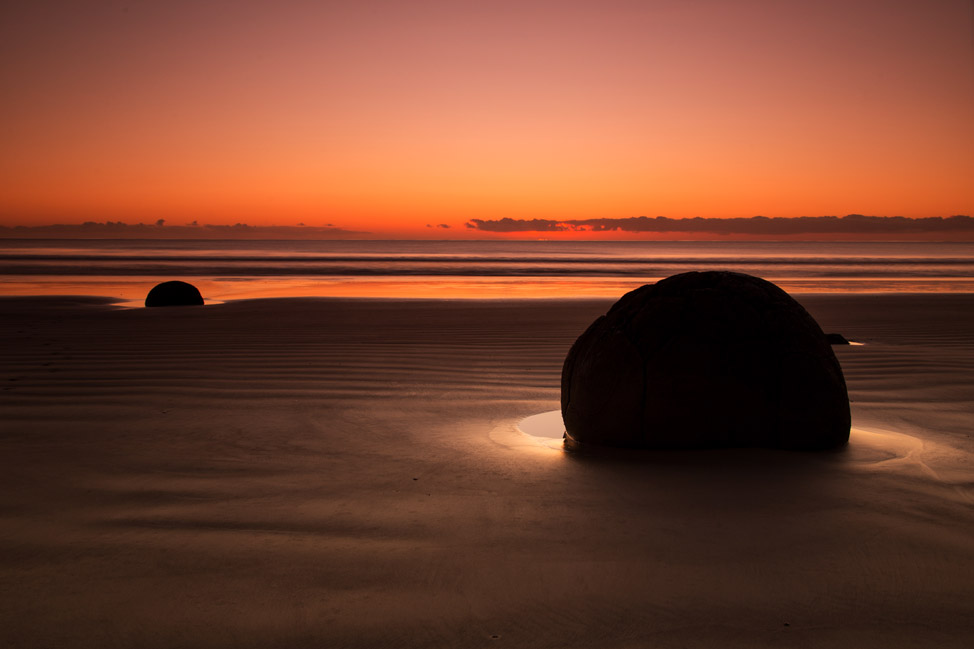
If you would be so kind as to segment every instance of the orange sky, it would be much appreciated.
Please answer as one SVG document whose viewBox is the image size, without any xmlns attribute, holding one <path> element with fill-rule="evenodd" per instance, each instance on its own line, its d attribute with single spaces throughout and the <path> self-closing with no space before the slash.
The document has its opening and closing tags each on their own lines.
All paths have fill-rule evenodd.
<svg viewBox="0 0 974 649">
<path fill-rule="evenodd" d="M 281 225 L 326 225 L 387 236 L 459 236 L 469 218 L 575 219 L 647 215 L 723 217 L 870 214 L 920 217 L 974 214 L 974 46 L 969 0 L 732 1 L 520 2 L 44 2 L 0 9 L 0 225 L 26 225 L 104 221 Z"/>
</svg>

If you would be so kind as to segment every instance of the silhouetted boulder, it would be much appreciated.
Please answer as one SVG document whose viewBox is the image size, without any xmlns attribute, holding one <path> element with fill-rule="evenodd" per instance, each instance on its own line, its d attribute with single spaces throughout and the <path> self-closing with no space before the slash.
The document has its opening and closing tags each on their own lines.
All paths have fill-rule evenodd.
<svg viewBox="0 0 974 649">
<path fill-rule="evenodd" d="M 181 281 L 168 281 L 159 284 L 150 290 L 145 300 L 145 307 L 204 305 L 204 301 L 198 289 L 191 284 Z"/>
<path fill-rule="evenodd" d="M 838 333 L 829 333 L 825 335 L 827 340 L 831 345 L 849 345 L 850 343 L 842 334 Z"/>
<path fill-rule="evenodd" d="M 674 276 L 626 294 L 578 338 L 565 359 L 560 397 L 568 441 L 614 446 L 660 448 L 741 447 L 754 446 L 793 449 L 820 449 L 840 446 L 848 441 L 851 420 L 847 391 L 841 368 L 822 330 L 802 306 L 773 283 L 748 275 L 728 272 L 692 272 Z"/>
</svg>

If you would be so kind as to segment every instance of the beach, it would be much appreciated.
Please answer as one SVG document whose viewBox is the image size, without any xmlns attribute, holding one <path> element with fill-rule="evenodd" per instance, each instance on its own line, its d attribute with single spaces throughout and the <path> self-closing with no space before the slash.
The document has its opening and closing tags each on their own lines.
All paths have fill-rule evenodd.
<svg viewBox="0 0 974 649">
<path fill-rule="evenodd" d="M 83 297 L 0 297 L 4 361 L 0 367 L 0 645 L 12 647 L 931 647 L 970 647 L 974 639 L 974 305 L 971 294 L 796 294 L 826 332 L 838 332 L 861 345 L 836 348 L 852 401 L 853 428 L 849 446 L 837 452 L 802 453 L 753 449 L 592 454 L 565 451 L 552 439 L 525 434 L 517 427 L 524 418 L 558 409 L 561 365 L 573 341 L 613 299 L 426 300 L 307 298 L 236 300 L 197 308 L 121 308 L 107 298 Z"/>
</svg>

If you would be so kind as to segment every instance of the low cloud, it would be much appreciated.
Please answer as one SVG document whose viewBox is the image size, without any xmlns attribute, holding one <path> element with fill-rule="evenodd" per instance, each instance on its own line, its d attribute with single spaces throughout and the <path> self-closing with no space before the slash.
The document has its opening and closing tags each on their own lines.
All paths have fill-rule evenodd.
<svg viewBox="0 0 974 649">
<path fill-rule="evenodd" d="M 174 226 L 166 225 L 162 218 L 152 224 L 129 224 L 119 221 L 94 222 L 89 221 L 79 225 L 65 224 L 34 226 L 0 226 L 0 238 L 103 238 L 136 239 L 140 238 L 185 239 L 307 239 L 311 238 L 332 239 L 349 238 L 370 234 L 369 232 L 348 230 L 332 226 L 314 227 L 304 225 L 292 226 L 253 226 L 243 223 L 228 225 L 201 225 L 194 221 L 188 225 Z"/>
<path fill-rule="evenodd" d="M 831 216 L 799 217 L 792 218 L 756 216 L 749 218 L 697 218 L 676 219 L 660 216 L 654 218 L 644 217 L 557 220 L 545 219 L 517 219 L 505 218 L 494 220 L 471 219 L 465 226 L 470 229 L 494 233 L 571 231 L 580 232 L 674 233 L 727 235 L 789 236 L 794 235 L 897 235 L 949 233 L 974 233 L 974 218 L 964 215 L 919 218 L 874 216 L 852 214 L 843 217 Z"/>
<path fill-rule="evenodd" d="M 466 223 L 466 228 L 492 232 L 542 232 L 563 231 L 573 229 L 570 225 L 570 221 L 561 222 L 552 220 L 542 219 L 525 220 L 521 219 L 512 219 L 506 217 L 498 220 L 492 220 L 472 219 Z"/>
</svg>

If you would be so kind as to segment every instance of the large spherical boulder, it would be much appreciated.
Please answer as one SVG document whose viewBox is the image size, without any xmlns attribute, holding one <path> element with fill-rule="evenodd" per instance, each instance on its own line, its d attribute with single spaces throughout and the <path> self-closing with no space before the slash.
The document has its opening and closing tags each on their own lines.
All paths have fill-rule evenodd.
<svg viewBox="0 0 974 649">
<path fill-rule="evenodd" d="M 145 307 L 178 306 L 188 306 L 203 305 L 204 301 L 198 289 L 191 284 L 181 281 L 168 281 L 159 284 L 150 290 L 145 300 Z"/>
<path fill-rule="evenodd" d="M 841 368 L 823 331 L 800 304 L 773 283 L 748 275 L 728 272 L 692 272 L 674 276 L 626 294 L 578 338 L 564 362 L 560 400 L 568 440 L 575 443 L 648 448 L 756 447 L 795 449 L 822 449 L 840 446 L 848 441 L 851 420 L 847 390 Z"/>
</svg>

